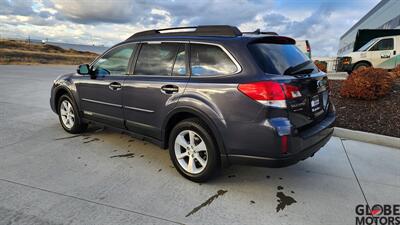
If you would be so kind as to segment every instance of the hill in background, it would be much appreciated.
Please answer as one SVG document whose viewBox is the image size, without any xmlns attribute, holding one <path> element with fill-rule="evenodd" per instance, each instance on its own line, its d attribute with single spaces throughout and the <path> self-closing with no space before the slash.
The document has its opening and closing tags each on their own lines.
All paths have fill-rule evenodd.
<svg viewBox="0 0 400 225">
<path fill-rule="evenodd" d="M 99 55 L 91 52 L 83 51 L 79 51 L 71 49 L 66 49 L 56 46 L 48 44 L 34 43 L 29 43 L 25 41 L 4 39 L 0 41 L 0 64 L 57 64 L 76 65 L 85 63 L 89 63 L 95 59 Z"/>
</svg>

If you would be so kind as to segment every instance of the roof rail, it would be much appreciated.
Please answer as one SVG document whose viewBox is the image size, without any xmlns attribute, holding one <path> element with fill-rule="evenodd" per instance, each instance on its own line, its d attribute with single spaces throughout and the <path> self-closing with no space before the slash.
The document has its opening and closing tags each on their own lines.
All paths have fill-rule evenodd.
<svg viewBox="0 0 400 225">
<path fill-rule="evenodd" d="M 274 32 L 268 32 L 260 31 L 260 29 L 258 29 L 252 32 L 243 32 L 243 34 L 259 34 L 274 35 L 278 35 L 278 33 Z"/>
<path fill-rule="evenodd" d="M 241 36 L 242 32 L 238 28 L 234 26 L 224 25 L 210 25 L 206 26 L 181 27 L 153 30 L 149 30 L 136 33 L 131 36 L 126 40 L 129 40 L 149 36 L 178 36 L 176 35 L 183 36 L 215 36 L 230 37 L 234 37 Z"/>
</svg>

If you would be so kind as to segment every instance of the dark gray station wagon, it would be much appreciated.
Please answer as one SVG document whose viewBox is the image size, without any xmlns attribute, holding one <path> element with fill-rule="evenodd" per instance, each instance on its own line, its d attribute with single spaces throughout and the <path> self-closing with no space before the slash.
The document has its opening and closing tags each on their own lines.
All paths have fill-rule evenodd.
<svg viewBox="0 0 400 225">
<path fill-rule="evenodd" d="M 238 163 L 272 167 L 288 166 L 311 156 L 328 142 L 332 134 L 332 125 L 335 119 L 335 110 L 329 98 L 329 89 L 326 75 L 322 72 L 296 47 L 293 39 L 272 33 L 256 32 L 242 33 L 238 28 L 230 26 L 199 26 L 146 31 L 135 34 L 123 42 L 115 45 L 89 65 L 80 65 L 77 72 L 61 76 L 54 82 L 50 101 L 53 111 L 58 114 L 61 125 L 67 132 L 74 133 L 84 132 L 89 123 L 96 123 L 130 132 L 134 136 L 146 139 L 164 148 L 168 148 L 171 159 L 179 172 L 188 179 L 199 182 L 209 179 L 220 166 Z"/>
</svg>

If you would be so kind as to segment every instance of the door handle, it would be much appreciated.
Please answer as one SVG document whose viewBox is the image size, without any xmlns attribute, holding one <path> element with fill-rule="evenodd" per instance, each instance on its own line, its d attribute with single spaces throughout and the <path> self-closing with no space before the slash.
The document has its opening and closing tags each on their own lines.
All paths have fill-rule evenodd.
<svg viewBox="0 0 400 225">
<path fill-rule="evenodd" d="M 394 50 L 393 53 L 393 55 L 396 55 L 396 50 Z"/>
<path fill-rule="evenodd" d="M 166 94 L 172 94 L 178 92 L 179 90 L 178 86 L 172 85 L 165 85 L 161 87 L 161 92 L 162 92 Z"/>
<path fill-rule="evenodd" d="M 119 83 L 117 82 L 113 82 L 109 84 L 109 89 L 114 90 L 120 90 L 122 87 L 123 86 Z"/>
</svg>

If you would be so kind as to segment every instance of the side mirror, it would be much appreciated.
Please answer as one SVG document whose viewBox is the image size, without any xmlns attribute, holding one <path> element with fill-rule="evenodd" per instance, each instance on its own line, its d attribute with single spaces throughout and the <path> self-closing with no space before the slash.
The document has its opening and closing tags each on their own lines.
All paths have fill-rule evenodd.
<svg viewBox="0 0 400 225">
<path fill-rule="evenodd" d="M 82 64 L 78 66 L 77 73 L 83 75 L 89 75 L 90 69 L 88 64 Z"/>
</svg>

